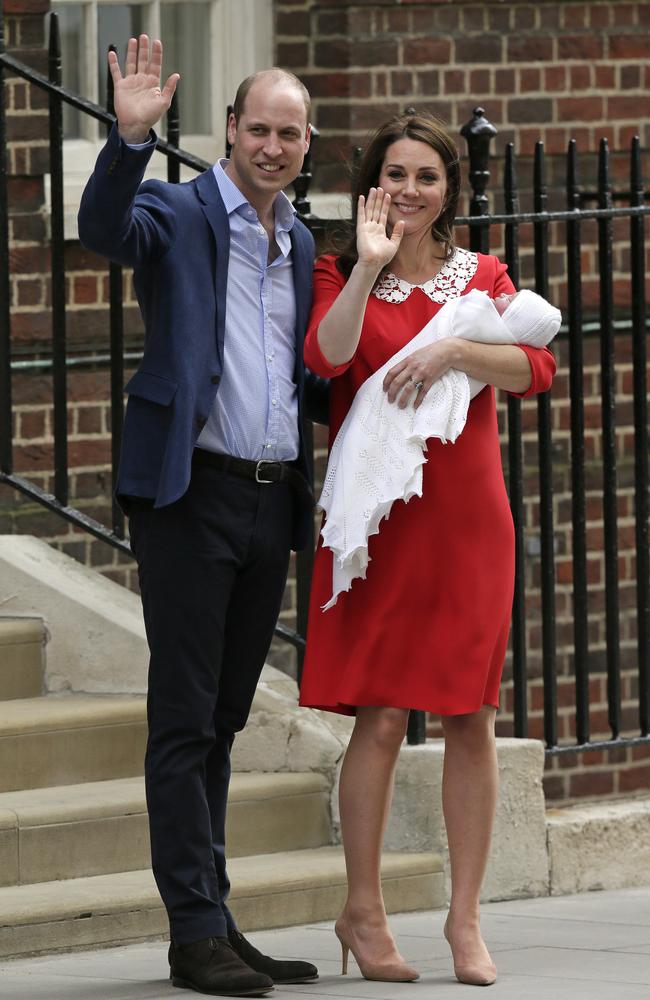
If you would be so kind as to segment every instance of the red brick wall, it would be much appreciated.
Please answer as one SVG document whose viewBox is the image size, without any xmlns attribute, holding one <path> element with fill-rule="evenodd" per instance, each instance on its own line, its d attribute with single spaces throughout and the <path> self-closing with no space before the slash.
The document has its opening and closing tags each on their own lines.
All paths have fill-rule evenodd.
<svg viewBox="0 0 650 1000">
<path fill-rule="evenodd" d="M 69 379 L 69 399 L 68 440 L 70 475 L 70 505 L 107 525 L 111 524 L 111 506 L 109 373 L 105 370 L 76 371 Z M 124 558 L 119 552 L 82 531 L 20 494 L 2 487 L 0 491 L 0 533 L 32 534 L 46 539 L 58 549 L 97 569 L 118 582 L 137 589 L 137 573 L 132 560 Z M 16 375 L 13 380 L 14 422 L 14 471 L 48 492 L 54 491 L 52 427 L 53 419 L 51 374 L 35 372 Z"/>
<path fill-rule="evenodd" d="M 341 0 L 277 0 L 277 61 L 297 72 L 313 96 L 313 119 L 322 134 L 314 149 L 315 185 L 326 191 L 348 189 L 351 146 L 363 144 L 369 131 L 410 104 L 438 115 L 456 138 L 463 156 L 467 147 L 458 133 L 479 104 L 499 131 L 491 147 L 494 156 L 488 193 L 494 210 L 502 210 L 503 154 L 506 143 L 515 143 L 522 210 L 532 210 L 532 155 L 536 141 L 544 140 L 551 209 L 565 209 L 566 148 L 571 137 L 578 143 L 580 182 L 588 191 L 596 188 L 598 143 L 607 138 L 612 153 L 610 167 L 613 186 L 622 191 L 629 183 L 629 149 L 632 136 L 639 134 L 645 152 L 650 146 L 650 6 L 647 2 L 628 3 L 617 0 L 530 3 L 525 0 L 489 0 L 479 4 L 464 0 L 345 2 Z M 616 300 L 622 308 L 630 302 L 628 227 L 623 221 L 615 223 L 614 263 Z M 585 227 L 583 257 L 585 305 L 595 307 L 599 300 L 596 253 L 597 237 L 594 225 Z M 562 252 L 563 226 L 551 230 L 550 285 L 554 302 L 566 303 L 565 262 Z M 522 282 L 532 281 L 532 232 L 525 226 L 522 231 Z M 650 176 L 650 157 L 644 153 L 645 174 Z"/>
<path fill-rule="evenodd" d="M 42 91 L 32 87 L 22 79 L 6 75 L 6 102 L 9 217 L 9 232 L 11 247 L 11 272 L 12 334 L 16 342 L 39 326 L 45 283 L 43 273 L 49 262 L 46 246 L 46 220 L 44 212 L 44 175 L 48 165 L 47 142 L 48 127 L 47 100 Z M 41 72 L 47 72 L 46 55 L 43 48 L 44 13 L 49 7 L 47 0 L 7 0 L 4 4 L 5 44 L 12 54 Z"/>
<path fill-rule="evenodd" d="M 536 138 L 543 137 L 550 153 L 549 177 L 556 185 L 563 173 L 562 153 L 570 134 L 580 139 L 584 182 L 593 182 L 597 138 L 606 134 L 618 150 L 638 125 L 645 145 L 649 142 L 648 124 L 641 122 L 649 76 L 648 3 L 417 3 L 351 3 L 279 0 L 277 7 L 277 61 L 298 71 L 314 94 L 314 119 L 323 134 L 316 151 L 318 187 L 327 190 L 347 188 L 347 158 L 351 144 L 362 141 L 368 127 L 408 104 L 424 105 L 443 115 L 456 132 L 479 101 L 499 128 L 491 185 L 498 187 L 504 143 L 513 140 L 526 161 Z M 43 173 L 46 168 L 46 122 L 43 96 L 20 81 L 10 83 L 9 132 L 12 262 L 12 330 L 17 360 L 47 359 L 50 336 L 47 223 L 43 209 Z M 108 373 L 100 367 L 70 371 L 70 502 L 109 525 L 110 503 Z M 570 508 L 567 344 L 559 342 L 560 370 L 553 393 L 557 605 L 560 736 L 565 739 L 572 733 Z M 590 661 L 592 669 L 592 736 L 607 736 L 605 709 L 602 514 L 599 497 L 600 413 L 597 340 L 586 343 L 585 395 L 589 469 Z M 630 476 L 632 454 L 630 336 L 617 337 L 617 406 L 620 490 L 619 539 L 624 726 L 635 728 L 629 712 L 635 695 L 635 589 Z M 650 787 L 650 753 L 641 747 L 549 760 L 546 791 L 550 799 L 619 794 Z M 51 374 L 22 369 L 14 380 L 16 470 L 47 489 L 53 489 Z M 0 493 L 0 532 L 34 533 L 133 589 L 138 589 L 133 563 L 5 488 Z M 71 242 L 66 246 L 69 341 L 75 350 L 107 352 L 107 281 L 103 261 Z M 42 25 L 46 4 L 38 0 L 11 0 L 6 5 L 9 44 L 29 63 L 43 70 Z M 528 611 L 530 735 L 542 736 L 539 637 L 539 558 L 529 554 L 526 564 Z M 523 415 L 526 470 L 526 522 L 528 539 L 537 536 L 536 404 L 526 402 Z M 617 302 L 624 307 L 629 300 L 629 252 L 626 228 L 620 227 L 615 250 Z M 588 303 L 599 301 L 593 227 L 585 226 L 584 289 Z M 550 266 L 553 297 L 562 302 L 565 270 L 561 228 L 557 226 Z M 142 330 L 128 275 L 125 282 L 127 341 L 136 346 Z M 505 683 L 499 732 L 511 732 L 512 691 Z M 523 277 L 531 274 L 531 232 L 521 229 Z M 295 584 L 289 580 L 282 613 L 287 624 L 294 624 Z M 325 435 L 317 431 L 318 469 L 325 469 Z M 525 161 L 519 169 L 526 202 L 530 170 Z M 621 165 L 627 157 L 614 157 L 617 187 L 624 187 Z M 271 654 L 275 662 L 293 658 L 278 644 Z"/>
<path fill-rule="evenodd" d="M 534 142 L 543 138 L 548 154 L 565 152 L 569 138 L 575 138 L 582 149 L 593 150 L 602 136 L 617 150 L 628 146 L 631 136 L 640 130 L 644 147 L 650 146 L 650 6 L 645 2 L 591 0 L 584 2 L 489 0 L 477 4 L 463 0 L 369 0 L 277 0 L 277 61 L 299 73 L 315 99 L 313 117 L 323 136 L 317 156 L 323 188 L 346 187 L 345 163 L 351 143 L 361 143 L 367 130 L 410 104 L 427 108 L 444 119 L 455 134 L 481 103 L 500 130 L 496 148 L 501 152 L 506 142 L 514 141 L 517 151 L 529 155 Z"/>
</svg>

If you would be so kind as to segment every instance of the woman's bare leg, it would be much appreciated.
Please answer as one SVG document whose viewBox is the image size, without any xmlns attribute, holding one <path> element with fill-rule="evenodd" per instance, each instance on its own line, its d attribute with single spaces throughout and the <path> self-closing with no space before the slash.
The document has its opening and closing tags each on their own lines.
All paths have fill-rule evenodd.
<svg viewBox="0 0 650 1000">
<path fill-rule="evenodd" d="M 484 706 L 478 713 L 444 717 L 442 721 L 445 738 L 445 752 L 443 776 L 443 809 L 448 839 L 451 870 L 451 901 L 445 931 L 451 947 L 457 972 L 488 978 L 496 972 L 481 934 L 479 919 L 479 898 L 489 854 L 498 789 L 498 775 L 494 726 L 496 711 L 492 706 Z"/>
<path fill-rule="evenodd" d="M 392 798 L 396 761 L 406 732 L 408 710 L 377 707 L 358 707 L 354 728 L 342 767 L 339 793 L 341 825 L 348 880 L 348 895 L 339 926 L 353 929 L 355 946 L 369 964 L 401 961 L 388 926 L 381 889 L 380 876 L 381 849 Z"/>
</svg>

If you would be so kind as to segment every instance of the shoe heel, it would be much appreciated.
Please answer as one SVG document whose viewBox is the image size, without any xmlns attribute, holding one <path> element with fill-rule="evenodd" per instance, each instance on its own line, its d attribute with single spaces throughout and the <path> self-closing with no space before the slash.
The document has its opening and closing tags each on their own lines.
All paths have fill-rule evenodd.
<svg viewBox="0 0 650 1000">
<path fill-rule="evenodd" d="M 342 968 L 341 975 L 347 975 L 348 969 L 348 964 L 349 946 L 341 942 L 342 960 Z"/>
</svg>

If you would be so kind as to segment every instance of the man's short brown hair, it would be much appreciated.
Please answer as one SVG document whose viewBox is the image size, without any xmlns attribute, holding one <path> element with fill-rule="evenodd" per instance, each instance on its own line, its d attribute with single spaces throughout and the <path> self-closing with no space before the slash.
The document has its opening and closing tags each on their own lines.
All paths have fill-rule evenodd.
<svg viewBox="0 0 650 1000">
<path fill-rule="evenodd" d="M 311 101 L 309 93 L 300 79 L 293 73 L 278 67 L 273 67 L 269 69 L 262 70 L 250 75 L 241 82 L 237 90 L 233 107 L 234 116 L 237 123 L 244 110 L 246 98 L 253 85 L 263 78 L 268 78 L 270 82 L 284 83 L 298 91 L 303 99 L 305 106 L 307 124 L 309 124 L 311 109 Z"/>
</svg>

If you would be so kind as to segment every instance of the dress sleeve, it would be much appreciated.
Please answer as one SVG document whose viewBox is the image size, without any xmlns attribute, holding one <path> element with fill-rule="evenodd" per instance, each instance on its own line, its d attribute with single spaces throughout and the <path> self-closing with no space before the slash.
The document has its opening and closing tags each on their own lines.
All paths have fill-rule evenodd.
<svg viewBox="0 0 650 1000">
<path fill-rule="evenodd" d="M 541 392 L 547 391 L 551 386 L 557 367 L 555 357 L 549 348 L 535 348 L 525 345 L 516 345 L 527 355 L 531 370 L 531 382 L 529 388 L 523 393 L 510 392 L 507 394 L 521 398 L 527 398 Z M 507 272 L 507 265 L 495 258 L 496 269 L 492 294 L 493 299 L 502 294 L 513 294 L 516 290 Z"/>
<path fill-rule="evenodd" d="M 549 348 L 534 348 L 527 345 L 516 345 L 527 355 L 531 370 L 531 382 L 529 388 L 523 393 L 510 392 L 507 394 L 521 398 L 527 398 L 550 389 L 557 367 L 555 357 Z"/>
<path fill-rule="evenodd" d="M 328 378 L 332 378 L 345 372 L 353 362 L 354 356 L 348 361 L 338 366 L 332 365 L 324 356 L 318 343 L 317 332 L 320 323 L 327 313 L 345 284 L 345 279 L 336 266 L 336 257 L 329 255 L 318 258 L 315 264 L 312 307 L 304 344 L 304 360 L 307 367 L 317 375 Z"/>
<path fill-rule="evenodd" d="M 503 294 L 509 295 L 515 293 L 516 289 L 508 274 L 508 269 L 507 265 L 503 263 L 495 257 L 494 259 L 496 267 L 491 298 L 495 298 Z"/>
</svg>

